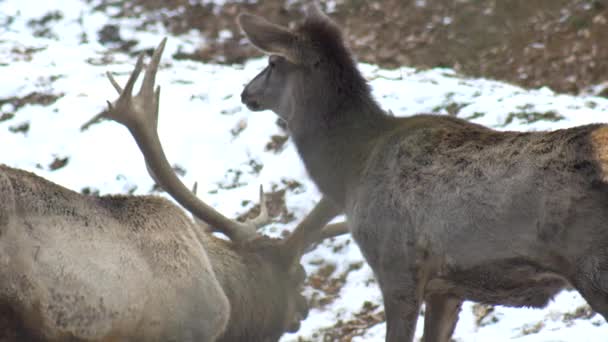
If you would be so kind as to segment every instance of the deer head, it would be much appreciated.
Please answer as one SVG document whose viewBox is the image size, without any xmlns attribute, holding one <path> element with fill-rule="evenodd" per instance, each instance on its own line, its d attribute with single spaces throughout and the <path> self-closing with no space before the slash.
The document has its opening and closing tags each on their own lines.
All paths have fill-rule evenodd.
<svg viewBox="0 0 608 342">
<path fill-rule="evenodd" d="M 340 29 L 314 4 L 308 8 L 305 19 L 292 30 L 275 25 L 260 17 L 248 14 L 241 14 L 238 19 L 240 26 L 252 43 L 263 51 L 269 54 L 268 66 L 247 85 L 241 94 L 242 102 L 252 111 L 271 110 L 285 121 L 299 153 L 309 174 L 323 194 L 342 207 L 349 189 L 348 183 L 355 183 L 365 156 L 360 150 L 370 148 L 368 141 L 383 122 L 376 120 L 376 116 L 385 114 L 372 97 L 369 87 L 357 68 L 356 64 L 344 42 Z M 356 139 L 341 139 L 349 135 L 357 135 Z"/>
<path fill-rule="evenodd" d="M 246 86 L 241 95 L 242 102 L 252 111 L 271 110 L 287 122 L 288 126 L 302 124 L 318 111 L 326 112 L 335 110 L 353 98 L 352 93 L 367 94 L 368 87 L 363 78 L 358 72 L 348 49 L 343 45 L 340 30 L 315 4 L 308 8 L 304 21 L 292 30 L 278 26 L 258 16 L 242 13 L 238 18 L 238 23 L 252 44 L 269 55 L 267 67 Z"/>
</svg>

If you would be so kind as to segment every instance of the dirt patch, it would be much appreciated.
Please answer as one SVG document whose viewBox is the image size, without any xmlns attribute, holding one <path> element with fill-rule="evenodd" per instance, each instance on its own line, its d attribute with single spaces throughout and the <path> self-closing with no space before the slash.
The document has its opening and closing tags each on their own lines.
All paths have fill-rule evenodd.
<svg viewBox="0 0 608 342">
<path fill-rule="evenodd" d="M 288 139 L 288 136 L 284 135 L 271 135 L 271 140 L 267 143 L 265 147 L 265 151 L 271 151 L 277 154 L 283 151 L 286 143 Z"/>
<path fill-rule="evenodd" d="M 37 92 L 33 92 L 24 96 L 16 97 L 0 98 L 0 123 L 14 119 L 18 110 L 27 105 L 33 105 L 48 106 L 53 104 L 60 98 L 64 96 L 64 94 L 53 94 Z M 30 121 L 26 121 L 11 125 L 8 128 L 11 133 L 28 134 L 30 127 Z M 49 79 L 50 83 L 56 79 Z"/>
<path fill-rule="evenodd" d="M 455 1 L 431 0 L 385 0 L 381 1 L 337 0 L 328 8 L 327 3 L 322 1 L 322 6 L 341 26 L 347 39 L 359 60 L 387 67 L 411 66 L 420 68 L 451 67 L 469 76 L 480 76 L 502 80 L 528 87 L 548 86 L 557 91 L 577 93 L 608 80 L 608 0 L 522 0 L 500 1 L 461 0 Z M 116 16 L 143 17 L 141 29 L 160 22 L 176 34 L 198 30 L 206 43 L 194 52 L 179 53 L 173 57 L 224 63 L 239 63 L 252 56 L 261 55 L 246 42 L 234 20 L 241 11 L 260 14 L 272 21 L 285 25 L 301 16 L 301 1 L 261 0 L 254 3 L 226 0 L 223 5 L 205 4 L 187 0 L 156 0 L 116 1 L 102 0 L 96 8 L 102 10 L 108 7 L 118 8 Z"/>
<path fill-rule="evenodd" d="M 69 158 L 70 157 L 61 157 L 55 156 L 53 161 L 48 165 L 49 170 L 54 171 L 60 169 L 64 167 L 68 164 Z"/>
<path fill-rule="evenodd" d="M 385 321 L 385 315 L 384 311 L 378 311 L 379 306 L 370 302 L 365 302 L 361 310 L 354 314 L 354 318 L 347 321 L 339 321 L 334 326 L 323 329 L 318 333 L 323 337 L 319 340 L 326 341 L 350 341 L 355 337 L 364 335 L 367 330 L 376 325 Z"/>
<path fill-rule="evenodd" d="M 48 106 L 54 103 L 65 94 L 53 94 L 37 92 L 33 92 L 24 96 L 16 97 L 0 98 L 0 122 L 12 119 L 15 113 L 21 108 L 27 105 L 35 105 Z"/>
<path fill-rule="evenodd" d="M 480 303 L 475 303 L 472 308 L 472 311 L 475 318 L 475 322 L 478 327 L 481 327 L 498 322 L 498 318 L 494 315 L 495 309 L 493 305 L 484 304 Z"/>
<path fill-rule="evenodd" d="M 345 284 L 348 276 L 352 271 L 359 270 L 363 265 L 362 261 L 356 263 L 350 264 L 348 268 L 339 274 L 335 274 L 336 266 L 332 264 L 326 263 L 322 264 L 314 274 L 312 274 L 307 278 L 306 285 L 316 290 L 309 300 L 309 306 L 312 308 L 322 308 L 330 304 L 339 296 L 339 292 Z"/>
<path fill-rule="evenodd" d="M 566 324 L 570 325 L 574 324 L 575 320 L 580 319 L 586 319 L 586 320 L 590 319 L 594 317 L 595 313 L 588 304 L 583 306 L 579 307 L 571 313 L 567 313 L 563 316 L 563 320 Z"/>
</svg>

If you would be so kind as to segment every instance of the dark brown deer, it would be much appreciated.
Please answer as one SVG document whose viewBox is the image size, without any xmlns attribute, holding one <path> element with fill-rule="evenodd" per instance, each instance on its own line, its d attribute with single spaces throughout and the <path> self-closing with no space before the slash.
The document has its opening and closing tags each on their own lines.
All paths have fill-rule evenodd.
<svg viewBox="0 0 608 342">
<path fill-rule="evenodd" d="M 108 75 L 121 97 L 97 117 L 111 118 L 127 126 L 144 154 L 150 172 L 159 184 L 198 219 L 230 237 L 231 242 L 213 236 L 208 229 L 185 215 L 183 211 L 166 199 L 152 196 L 85 196 L 24 171 L 0 165 L 0 341 L 276 341 L 286 331 L 296 331 L 307 313 L 306 301 L 299 291 L 305 276 L 299 260 L 306 247 L 322 238 L 343 233 L 343 227 L 338 224 L 321 229 L 334 215 L 335 209 L 324 199 L 286 240 L 273 239 L 259 235 L 255 229 L 268 221 L 263 217 L 244 224 L 230 220 L 199 200 L 176 177 L 165 157 L 156 130 L 160 89 L 154 89 L 155 76 L 164 45 L 164 40 L 155 51 L 138 96 L 131 97 L 133 85 L 144 65 L 140 56 L 124 90 Z"/>
<path fill-rule="evenodd" d="M 369 87 L 359 71 L 335 24 L 313 5 L 303 21 L 291 30 L 273 24 L 258 16 L 243 14 L 239 17 L 240 26 L 252 43 L 270 56 L 268 66 L 246 86 L 241 99 L 252 111 L 272 110 L 285 121 L 307 171 L 322 193 L 346 214 L 348 227 L 375 273 L 382 291 L 387 321 L 386 341 L 412 341 L 421 303 L 426 303 L 424 341 L 449 341 L 455 327 L 462 300 L 469 300 L 498 305 L 542 307 L 569 283 L 579 291 L 595 311 L 608 319 L 608 125 L 595 124 L 550 132 L 500 132 L 453 117 L 434 115 L 418 115 L 399 119 L 387 114 L 372 97 Z"/>
</svg>

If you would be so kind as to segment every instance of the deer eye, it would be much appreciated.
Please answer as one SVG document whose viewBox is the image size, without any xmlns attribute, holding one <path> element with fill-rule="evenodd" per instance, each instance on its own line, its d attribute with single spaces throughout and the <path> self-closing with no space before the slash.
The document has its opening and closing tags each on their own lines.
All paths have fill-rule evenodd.
<svg viewBox="0 0 608 342">
<path fill-rule="evenodd" d="M 280 56 L 273 55 L 269 57 L 268 62 L 268 66 L 271 68 L 275 68 L 281 61 L 282 60 Z"/>
</svg>

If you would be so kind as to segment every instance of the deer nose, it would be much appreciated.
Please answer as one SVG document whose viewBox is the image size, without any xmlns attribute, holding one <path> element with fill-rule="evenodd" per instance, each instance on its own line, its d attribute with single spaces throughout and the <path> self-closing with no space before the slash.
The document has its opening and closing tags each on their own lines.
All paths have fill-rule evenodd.
<svg viewBox="0 0 608 342">
<path fill-rule="evenodd" d="M 248 91 L 247 92 L 247 88 L 245 88 L 241 94 L 241 102 L 246 105 L 249 109 L 254 111 L 259 110 L 260 106 L 258 102 L 254 99 L 252 97 Z"/>
<path fill-rule="evenodd" d="M 246 88 L 242 91 L 241 96 L 241 101 L 243 104 L 247 104 L 248 96 L 249 96 Z"/>
</svg>

